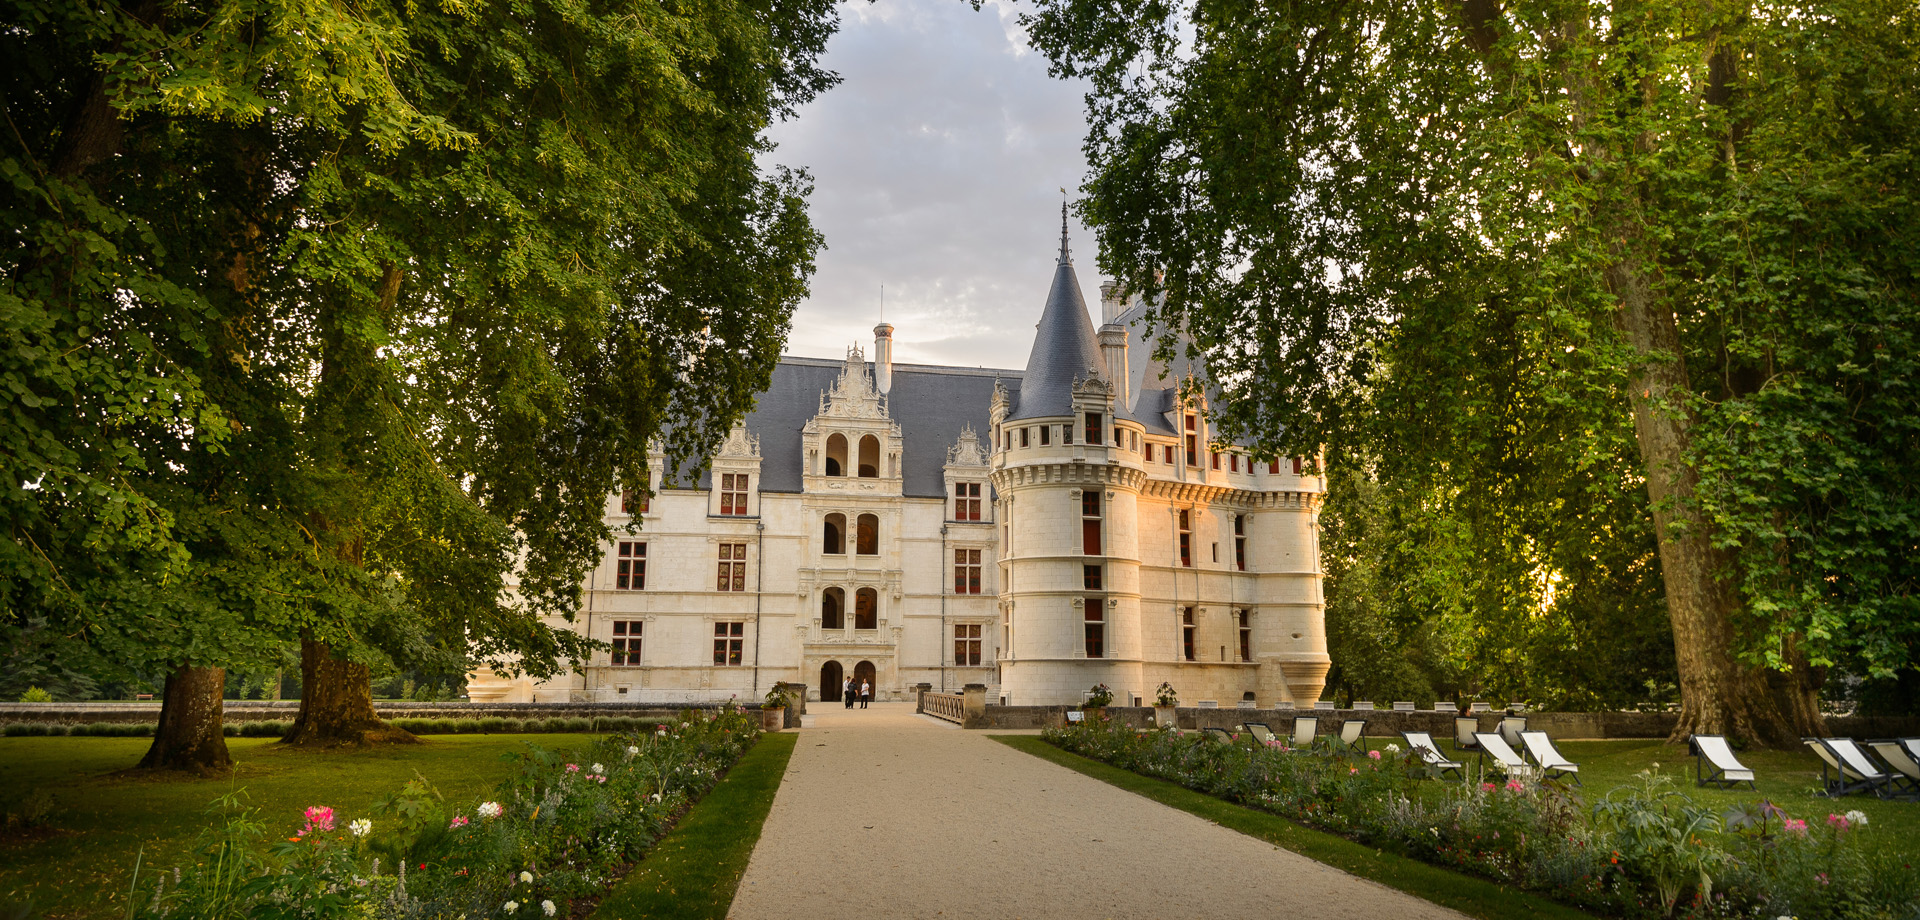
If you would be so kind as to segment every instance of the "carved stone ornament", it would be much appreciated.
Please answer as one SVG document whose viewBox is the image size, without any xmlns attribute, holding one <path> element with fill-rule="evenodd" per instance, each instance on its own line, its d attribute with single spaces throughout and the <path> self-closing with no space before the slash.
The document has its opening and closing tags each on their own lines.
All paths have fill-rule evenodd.
<svg viewBox="0 0 1920 920">
<path fill-rule="evenodd" d="M 969 422 L 963 428 L 962 432 L 948 451 L 948 466 L 979 467 L 987 466 L 987 454 L 982 448 L 976 433 Z"/>
<path fill-rule="evenodd" d="M 747 431 L 744 425 L 736 424 L 730 431 L 727 438 L 720 448 L 718 456 L 724 459 L 758 459 L 761 455 L 759 437 Z"/>
<path fill-rule="evenodd" d="M 855 345 L 849 348 L 843 369 L 832 390 L 821 395 L 818 415 L 835 418 L 860 419 L 888 419 L 885 396 L 876 390 L 859 346 Z"/>
</svg>

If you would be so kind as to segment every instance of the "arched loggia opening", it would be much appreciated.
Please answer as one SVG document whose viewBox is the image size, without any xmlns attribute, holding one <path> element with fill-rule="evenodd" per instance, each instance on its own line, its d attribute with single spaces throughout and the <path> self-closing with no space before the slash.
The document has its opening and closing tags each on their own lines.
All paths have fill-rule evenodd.
<svg viewBox="0 0 1920 920">
<path fill-rule="evenodd" d="M 845 677 L 843 666 L 837 661 L 828 661 L 821 667 L 819 688 L 820 698 L 823 702 L 838 702 L 842 700 L 843 685 Z"/>
<path fill-rule="evenodd" d="M 878 439 L 870 434 L 862 437 L 859 443 L 859 457 L 858 476 L 864 478 L 878 478 L 880 474 L 880 444 Z"/>
<path fill-rule="evenodd" d="M 846 518 L 844 514 L 836 512 L 825 515 L 823 531 L 823 554 L 840 555 L 845 553 Z"/>
<path fill-rule="evenodd" d="M 857 590 L 855 598 L 854 623 L 856 629 L 865 630 L 877 629 L 877 591 L 869 586 Z"/>
<path fill-rule="evenodd" d="M 843 434 L 835 433 L 829 436 L 826 443 L 826 453 L 824 474 L 828 476 L 847 476 L 848 447 L 847 440 Z"/>
<path fill-rule="evenodd" d="M 835 630 L 844 629 L 845 598 L 843 589 L 835 586 L 823 590 L 821 605 L 821 620 L 822 628 Z"/>
</svg>

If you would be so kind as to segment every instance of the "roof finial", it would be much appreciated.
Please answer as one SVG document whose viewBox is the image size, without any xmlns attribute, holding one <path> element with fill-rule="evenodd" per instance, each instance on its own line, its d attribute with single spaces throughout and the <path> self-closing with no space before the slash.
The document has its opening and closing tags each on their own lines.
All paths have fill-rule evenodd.
<svg viewBox="0 0 1920 920">
<path fill-rule="evenodd" d="M 1068 204 L 1066 200 L 1066 190 L 1062 186 L 1061 191 L 1063 196 L 1062 211 L 1062 229 L 1061 246 L 1059 259 L 1061 264 L 1071 264 L 1071 257 L 1068 238 Z"/>
</svg>

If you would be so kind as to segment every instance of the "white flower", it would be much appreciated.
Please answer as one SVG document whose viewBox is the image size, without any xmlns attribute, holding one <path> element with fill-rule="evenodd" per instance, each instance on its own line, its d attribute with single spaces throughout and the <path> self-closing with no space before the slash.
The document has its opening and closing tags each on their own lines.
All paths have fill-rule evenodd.
<svg viewBox="0 0 1920 920">
<path fill-rule="evenodd" d="M 597 774 L 601 774 L 605 772 L 605 769 L 603 765 L 599 763 L 595 763 L 591 765 L 591 772 Z"/>
<path fill-rule="evenodd" d="M 475 811 L 481 817 L 490 819 L 499 817 L 503 812 L 502 806 L 497 802 L 482 802 Z"/>
<path fill-rule="evenodd" d="M 1857 810 L 1850 810 L 1843 816 L 1852 824 L 1858 826 L 1865 826 L 1869 823 L 1868 817 L 1864 812 Z"/>
<path fill-rule="evenodd" d="M 557 912 L 557 907 L 552 900 L 543 900 L 541 904 L 541 908 L 544 914 L 549 917 L 555 916 Z"/>
<path fill-rule="evenodd" d="M 627 746 L 626 752 L 630 757 L 638 754 L 640 749 L 636 746 Z"/>
<path fill-rule="evenodd" d="M 364 837 L 370 833 L 372 825 L 369 819 L 362 818 L 350 822 L 348 826 L 349 831 L 356 837 Z"/>
<path fill-rule="evenodd" d="M 658 802 L 661 800 L 661 796 L 659 793 L 655 793 L 650 796 L 650 800 L 654 802 Z"/>
<path fill-rule="evenodd" d="M 1390 743 L 1385 746 L 1384 751 L 1391 753 L 1399 753 L 1400 747 L 1396 744 Z"/>
<path fill-rule="evenodd" d="M 522 883 L 531 883 L 535 880 L 533 874 L 529 871 L 523 870 L 519 875 L 519 881 Z"/>
<path fill-rule="evenodd" d="M 503 908 L 507 913 L 515 913 L 519 908 L 519 902 L 510 900 L 504 903 Z"/>
</svg>

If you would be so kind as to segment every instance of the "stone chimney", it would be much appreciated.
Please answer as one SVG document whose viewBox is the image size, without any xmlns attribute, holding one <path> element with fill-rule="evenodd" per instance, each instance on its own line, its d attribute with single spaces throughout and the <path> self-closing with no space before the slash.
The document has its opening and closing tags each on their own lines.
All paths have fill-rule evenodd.
<svg viewBox="0 0 1920 920">
<path fill-rule="evenodd" d="M 1131 411 L 1130 372 L 1128 364 L 1128 334 L 1125 327 L 1110 322 L 1099 329 L 1097 336 L 1101 352 L 1107 367 L 1115 398 L 1116 413 Z M 1107 285 L 1102 285 L 1103 304 L 1107 301 Z"/>
<path fill-rule="evenodd" d="M 874 329 L 875 341 L 874 366 L 876 389 L 880 394 L 886 394 L 890 391 L 892 362 L 892 338 L 893 326 L 882 321 Z"/>
<path fill-rule="evenodd" d="M 1128 299 L 1124 290 L 1115 282 L 1103 282 L 1100 287 L 1103 324 L 1111 324 L 1125 311 Z"/>
</svg>

